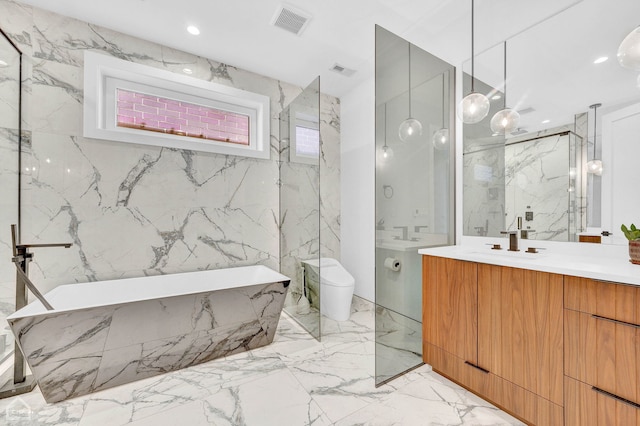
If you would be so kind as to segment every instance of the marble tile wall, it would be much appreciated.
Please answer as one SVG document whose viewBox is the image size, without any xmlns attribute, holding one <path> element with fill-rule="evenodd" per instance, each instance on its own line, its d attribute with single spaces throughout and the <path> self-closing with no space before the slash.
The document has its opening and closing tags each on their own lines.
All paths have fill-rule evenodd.
<svg viewBox="0 0 640 426">
<path fill-rule="evenodd" d="M 0 25 L 25 53 L 25 126 L 33 133 L 32 144 L 25 148 L 23 156 L 23 242 L 73 242 L 72 249 L 39 250 L 31 270 L 31 278 L 45 291 L 60 284 L 256 264 L 263 264 L 275 269 L 279 267 L 278 114 L 302 90 L 298 87 L 221 63 L 9 0 L 0 0 Z M 185 67 L 192 69 L 194 77 L 266 95 L 271 98 L 271 161 L 82 138 L 83 56 L 86 49 L 178 73 Z M 322 147 L 321 178 L 322 250 L 327 256 L 339 258 L 339 99 L 323 95 L 321 115 Z"/>
</svg>

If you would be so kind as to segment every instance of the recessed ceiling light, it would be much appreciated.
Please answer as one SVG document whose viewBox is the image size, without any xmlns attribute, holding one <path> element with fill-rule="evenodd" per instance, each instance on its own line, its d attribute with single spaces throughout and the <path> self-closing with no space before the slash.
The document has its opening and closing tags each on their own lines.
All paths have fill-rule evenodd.
<svg viewBox="0 0 640 426">
<path fill-rule="evenodd" d="M 546 119 L 541 122 L 542 124 L 546 124 L 550 122 L 552 120 L 548 119 Z"/>
<path fill-rule="evenodd" d="M 494 95 L 490 98 L 493 100 L 497 100 L 501 99 L 501 95 L 497 94 L 495 95 Z"/>
<path fill-rule="evenodd" d="M 189 68 L 183 68 L 182 72 L 183 71 L 186 74 L 190 75 L 194 72 Z"/>
<path fill-rule="evenodd" d="M 195 35 L 199 35 L 200 33 L 200 32 L 199 28 L 193 25 L 191 25 L 187 27 L 187 30 L 190 34 Z"/>
<path fill-rule="evenodd" d="M 599 64 L 604 62 L 608 60 L 608 58 L 607 56 L 603 56 L 598 58 L 592 63 L 597 64 Z"/>
</svg>

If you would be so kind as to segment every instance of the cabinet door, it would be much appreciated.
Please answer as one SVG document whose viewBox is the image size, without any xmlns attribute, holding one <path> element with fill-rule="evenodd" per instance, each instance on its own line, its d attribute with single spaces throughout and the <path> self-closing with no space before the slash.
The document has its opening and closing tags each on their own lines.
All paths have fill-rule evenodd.
<svg viewBox="0 0 640 426">
<path fill-rule="evenodd" d="M 480 264 L 478 268 L 478 298 L 479 302 L 478 321 L 478 365 L 503 378 L 559 405 L 563 403 L 563 277 L 559 275 L 527 270 Z"/>
<path fill-rule="evenodd" d="M 423 338 L 426 342 L 442 349 L 464 360 L 477 364 L 477 267 L 475 263 L 423 255 Z"/>
<path fill-rule="evenodd" d="M 625 401 L 598 390 L 590 385 L 578 381 L 569 377 L 565 377 L 565 424 L 568 426 L 614 426 L 612 425 L 636 426 L 640 426 L 640 408 Z"/>
</svg>

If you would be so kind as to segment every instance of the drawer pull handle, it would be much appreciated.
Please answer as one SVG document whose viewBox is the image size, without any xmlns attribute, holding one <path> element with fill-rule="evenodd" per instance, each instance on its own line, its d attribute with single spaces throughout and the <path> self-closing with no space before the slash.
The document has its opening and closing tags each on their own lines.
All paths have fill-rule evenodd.
<svg viewBox="0 0 640 426">
<path fill-rule="evenodd" d="M 634 402 L 621 397 L 601 389 L 594 386 L 592 386 L 592 390 L 596 392 L 612 398 L 629 405 L 634 407 L 638 409 L 640 409 L 640 404 Z"/>
<path fill-rule="evenodd" d="M 618 320 L 598 315 L 592 314 L 593 318 L 612 322 L 637 328 L 640 328 L 640 325 L 628 322 Z"/>
<path fill-rule="evenodd" d="M 488 374 L 490 373 L 489 370 L 487 370 L 483 368 L 468 361 L 465 361 L 465 365 L 466 364 L 481 371 L 486 374 Z"/>
</svg>

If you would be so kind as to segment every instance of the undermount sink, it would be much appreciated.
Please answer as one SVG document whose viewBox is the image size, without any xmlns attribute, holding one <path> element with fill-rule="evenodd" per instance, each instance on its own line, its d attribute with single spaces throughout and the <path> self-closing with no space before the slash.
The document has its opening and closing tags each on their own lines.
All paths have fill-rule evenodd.
<svg viewBox="0 0 640 426">
<path fill-rule="evenodd" d="M 539 253 L 530 253 L 525 250 L 527 249 L 521 250 L 516 252 L 505 249 L 496 250 L 489 248 L 484 249 L 476 250 L 468 252 L 471 254 L 479 255 L 497 258 L 508 258 L 522 260 L 533 260 L 540 259 L 546 256 L 538 252 Z"/>
</svg>

